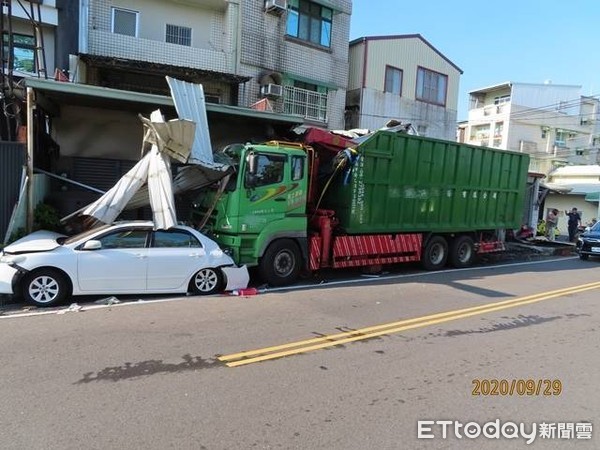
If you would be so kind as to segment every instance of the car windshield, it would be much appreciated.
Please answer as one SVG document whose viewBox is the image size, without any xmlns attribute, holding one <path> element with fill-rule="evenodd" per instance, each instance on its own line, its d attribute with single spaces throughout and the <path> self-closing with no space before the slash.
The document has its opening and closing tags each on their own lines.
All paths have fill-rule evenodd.
<svg viewBox="0 0 600 450">
<path fill-rule="evenodd" d="M 597 222 L 592 226 L 590 231 L 596 232 L 600 232 L 600 222 Z"/>
<path fill-rule="evenodd" d="M 59 238 L 57 242 L 61 245 L 67 245 L 78 241 L 84 239 L 89 236 L 99 231 L 101 231 L 109 227 L 111 225 L 102 225 L 72 236 L 64 238 Z"/>
</svg>

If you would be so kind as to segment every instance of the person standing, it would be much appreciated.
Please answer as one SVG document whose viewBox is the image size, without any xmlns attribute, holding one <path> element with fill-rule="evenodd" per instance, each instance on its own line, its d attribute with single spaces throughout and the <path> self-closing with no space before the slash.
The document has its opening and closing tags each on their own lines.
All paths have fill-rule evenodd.
<svg viewBox="0 0 600 450">
<path fill-rule="evenodd" d="M 548 213 L 546 219 L 546 230 L 547 236 L 550 241 L 555 241 L 555 232 L 558 221 L 558 209 L 551 209 Z"/>
<path fill-rule="evenodd" d="M 569 241 L 572 242 L 574 241 L 578 229 L 581 223 L 581 217 L 576 207 L 573 207 L 571 211 L 572 212 L 564 211 L 568 217 L 568 225 Z"/>
</svg>

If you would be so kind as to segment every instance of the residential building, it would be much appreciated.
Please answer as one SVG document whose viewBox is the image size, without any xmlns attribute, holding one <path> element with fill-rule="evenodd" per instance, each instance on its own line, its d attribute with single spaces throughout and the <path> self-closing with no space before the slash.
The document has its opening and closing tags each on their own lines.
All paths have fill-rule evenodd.
<svg viewBox="0 0 600 450">
<path fill-rule="evenodd" d="M 159 106 L 168 120 L 176 116 L 164 75 L 203 85 L 211 144 L 215 153 L 230 143 L 266 140 L 286 136 L 291 127 L 304 123 L 333 128 L 343 128 L 345 96 L 348 72 L 348 41 L 352 0 L 47 0 L 30 4 L 52 5 L 55 10 L 56 34 L 42 45 L 59 71 L 57 81 L 35 79 L 17 86 L 20 94 L 21 125 L 25 122 L 25 87 L 34 92 L 33 159 L 35 167 L 50 173 L 35 178 L 60 175 L 40 197 L 48 199 L 64 213 L 72 212 L 97 197 L 99 191 L 107 189 L 139 159 L 143 130 L 138 114 L 148 115 Z M 25 127 L 17 127 L 21 134 L 25 138 Z"/>
<path fill-rule="evenodd" d="M 568 225 L 568 218 L 565 213 L 576 207 L 581 217 L 582 223 L 586 224 L 600 217 L 600 206 L 599 202 L 600 186 L 600 165 L 592 164 L 588 165 L 575 165 L 559 167 L 551 172 L 548 176 L 547 187 L 551 188 L 544 202 L 544 215 L 550 209 L 555 208 L 559 210 L 559 217 L 558 228 L 562 235 L 567 235 Z"/>
<path fill-rule="evenodd" d="M 348 42 L 351 8 L 351 0 L 266 0 L 262 1 L 218 0 L 86 0 L 65 8 L 65 17 L 72 21 L 76 15 L 80 26 L 61 28 L 61 64 L 69 67 L 74 81 L 108 87 L 159 94 L 168 93 L 164 74 L 203 84 L 207 101 L 220 104 L 248 107 L 281 113 L 298 115 L 321 126 L 337 128 L 342 126 L 348 68 Z"/>
<path fill-rule="evenodd" d="M 455 141 L 459 83 L 462 70 L 419 34 L 363 37 L 350 42 L 349 59 L 350 68 L 346 100 L 347 118 L 347 128 L 359 128 L 376 129 L 381 127 L 390 119 L 396 119 L 410 123 L 422 135 Z"/>
<path fill-rule="evenodd" d="M 547 174 L 557 167 L 568 164 L 595 164 L 599 162 L 600 134 L 600 102 L 598 97 L 581 96 L 581 86 L 573 85 L 556 85 L 549 82 L 541 84 L 506 82 L 470 92 L 470 106 L 467 126 L 459 126 L 459 135 L 467 143 L 529 153 L 531 157 L 530 170 Z"/>
<path fill-rule="evenodd" d="M 21 109 L 21 100 L 17 94 L 17 86 L 20 80 L 29 77 L 53 77 L 55 68 L 55 30 L 58 24 L 58 12 L 56 0 L 35 1 L 15 0 L 7 0 L 0 3 L 1 8 L 0 25 L 2 36 L 3 44 L 0 48 L 0 58 L 2 65 L 0 84 L 2 90 L 0 98 L 2 109 L 8 119 L 0 122 L 0 139 L 10 141 L 16 139 L 16 131 L 21 123 L 18 117 Z"/>
</svg>

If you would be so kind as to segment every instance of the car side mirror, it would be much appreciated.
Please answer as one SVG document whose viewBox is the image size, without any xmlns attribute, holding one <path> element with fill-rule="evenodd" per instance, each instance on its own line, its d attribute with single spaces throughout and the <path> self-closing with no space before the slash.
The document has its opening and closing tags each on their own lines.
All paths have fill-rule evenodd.
<svg viewBox="0 0 600 450">
<path fill-rule="evenodd" d="M 86 242 L 82 245 L 82 250 L 99 250 L 103 247 L 101 241 L 97 240 L 90 240 Z"/>
</svg>

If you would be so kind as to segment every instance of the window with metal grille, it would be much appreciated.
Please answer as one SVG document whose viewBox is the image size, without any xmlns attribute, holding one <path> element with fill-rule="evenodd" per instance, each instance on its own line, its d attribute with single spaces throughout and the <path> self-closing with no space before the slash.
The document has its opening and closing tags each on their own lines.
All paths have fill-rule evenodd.
<svg viewBox="0 0 600 450">
<path fill-rule="evenodd" d="M 139 12 L 135 11 L 112 7 L 112 33 L 121 34 L 136 37 L 138 36 L 138 24 Z"/>
<path fill-rule="evenodd" d="M 446 106 L 446 97 L 448 77 L 449 76 L 420 67 L 419 66 L 417 74 L 416 99 L 422 101 L 442 106 Z"/>
<path fill-rule="evenodd" d="M 169 43 L 187 46 L 191 46 L 191 40 L 192 30 L 191 28 L 182 26 L 167 24 L 166 27 L 166 42 Z"/>
</svg>

